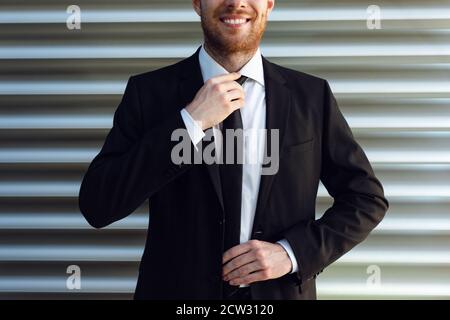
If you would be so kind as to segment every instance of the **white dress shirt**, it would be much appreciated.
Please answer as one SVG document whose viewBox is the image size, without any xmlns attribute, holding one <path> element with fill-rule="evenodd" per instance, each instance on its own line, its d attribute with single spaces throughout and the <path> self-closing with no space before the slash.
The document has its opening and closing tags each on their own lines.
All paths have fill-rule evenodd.
<svg viewBox="0 0 450 320">
<path fill-rule="evenodd" d="M 262 130 L 266 129 L 266 109 L 264 72 L 260 50 L 259 47 L 252 59 L 238 72 L 243 75 L 249 78 L 242 84 L 245 94 L 245 105 L 240 109 L 242 118 L 244 135 L 242 190 L 241 217 L 240 243 L 247 242 L 250 238 L 255 214 L 261 176 L 261 165 L 263 160 L 264 152 L 265 135 Z M 199 55 L 199 61 L 204 83 L 211 78 L 230 73 L 225 69 L 210 56 L 202 45 Z M 190 115 L 183 107 L 181 114 L 189 135 L 195 148 L 205 135 L 201 127 Z M 297 262 L 291 247 L 285 238 L 277 242 L 284 247 L 292 263 L 292 273 L 298 270 Z M 216 156 L 220 157 L 222 139 L 220 130 L 221 124 L 213 126 L 213 128 Z"/>
</svg>

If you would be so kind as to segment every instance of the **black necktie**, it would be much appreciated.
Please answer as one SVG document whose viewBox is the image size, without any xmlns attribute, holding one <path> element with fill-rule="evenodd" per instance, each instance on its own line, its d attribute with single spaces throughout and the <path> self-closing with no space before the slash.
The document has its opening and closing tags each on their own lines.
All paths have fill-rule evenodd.
<svg viewBox="0 0 450 320">
<path fill-rule="evenodd" d="M 240 228 L 241 212 L 242 190 L 242 156 L 238 160 L 238 155 L 243 156 L 243 139 L 232 137 L 227 138 L 227 129 L 243 129 L 242 117 L 239 108 L 233 112 L 223 121 L 222 126 L 223 145 L 222 146 L 223 164 L 219 165 L 221 180 L 225 212 L 225 235 L 224 252 L 230 248 L 240 243 Z M 224 283 L 224 298 L 229 297 L 237 288 Z M 232 163 L 227 163 L 227 148 L 234 148 L 234 154 Z M 237 81 L 241 86 L 248 78 L 242 75 Z"/>
</svg>

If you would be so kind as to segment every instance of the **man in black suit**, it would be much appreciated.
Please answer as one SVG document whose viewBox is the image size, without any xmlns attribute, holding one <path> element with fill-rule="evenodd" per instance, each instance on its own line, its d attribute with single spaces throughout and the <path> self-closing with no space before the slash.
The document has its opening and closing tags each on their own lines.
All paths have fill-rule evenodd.
<svg viewBox="0 0 450 320">
<path fill-rule="evenodd" d="M 325 80 L 273 64 L 261 55 L 259 47 L 274 0 L 192 0 L 194 9 L 200 15 L 204 34 L 204 44 L 190 57 L 168 67 L 130 77 L 123 98 L 114 115 L 113 125 L 100 152 L 92 161 L 82 181 L 79 197 L 80 210 L 92 227 L 101 228 L 127 216 L 149 198 L 150 224 L 135 294 L 136 299 L 316 299 L 315 278 L 323 269 L 366 238 L 370 232 L 383 218 L 388 207 L 381 184 L 375 176 L 365 154 L 354 138 L 338 107 L 328 84 Z M 333 204 L 320 219 L 315 220 L 315 204 L 320 180 L 334 199 Z M 183 143 L 183 162 L 175 156 L 181 142 L 173 137 L 180 130 L 186 133 L 188 148 Z M 212 146 L 214 158 L 228 161 L 192 161 L 192 154 L 198 156 Z M 228 132 L 237 132 L 242 135 L 228 136 Z M 258 134 L 245 135 L 250 129 Z M 246 162 L 250 155 L 257 161 Z"/>
</svg>

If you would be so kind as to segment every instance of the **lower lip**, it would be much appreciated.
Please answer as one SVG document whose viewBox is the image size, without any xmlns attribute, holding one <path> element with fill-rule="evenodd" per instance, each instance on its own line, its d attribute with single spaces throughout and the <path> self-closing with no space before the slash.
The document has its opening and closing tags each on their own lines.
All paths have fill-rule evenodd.
<svg viewBox="0 0 450 320">
<path fill-rule="evenodd" d="M 248 20 L 245 22 L 241 24 L 229 24 L 221 20 L 220 20 L 222 23 L 228 27 L 233 28 L 239 28 L 247 24 L 249 24 L 247 23 L 251 20 Z"/>
</svg>

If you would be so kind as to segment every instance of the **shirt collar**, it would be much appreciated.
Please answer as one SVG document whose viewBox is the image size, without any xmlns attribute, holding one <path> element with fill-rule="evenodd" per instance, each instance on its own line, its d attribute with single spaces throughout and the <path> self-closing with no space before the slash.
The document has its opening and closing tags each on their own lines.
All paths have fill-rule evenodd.
<svg viewBox="0 0 450 320">
<path fill-rule="evenodd" d="M 208 80 L 213 77 L 230 73 L 225 69 L 210 56 L 206 51 L 203 44 L 199 53 L 199 61 L 202 74 L 204 82 Z M 263 86 L 265 85 L 262 58 L 260 48 L 258 48 L 253 57 L 249 60 L 247 64 L 243 66 L 239 72 L 242 75 L 254 80 Z"/>
</svg>

